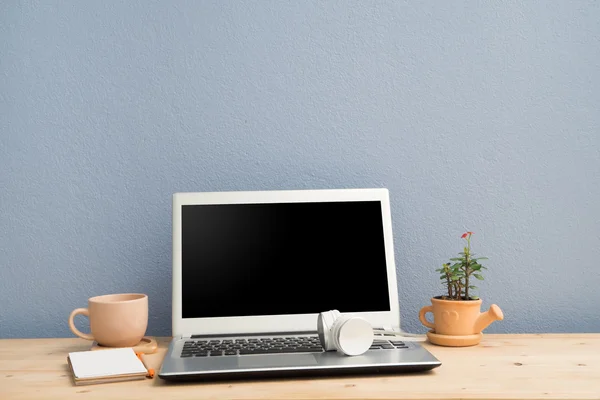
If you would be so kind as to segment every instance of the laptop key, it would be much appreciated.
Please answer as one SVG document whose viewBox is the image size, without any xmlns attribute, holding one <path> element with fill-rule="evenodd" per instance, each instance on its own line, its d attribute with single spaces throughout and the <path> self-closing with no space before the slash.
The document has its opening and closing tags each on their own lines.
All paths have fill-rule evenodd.
<svg viewBox="0 0 600 400">
<path fill-rule="evenodd" d="M 239 350 L 239 355 L 267 354 L 280 354 L 293 353 L 316 352 L 322 352 L 322 348 L 297 348 L 267 348 L 247 349 L 243 349 Z"/>
<path fill-rule="evenodd" d="M 296 347 L 291 349 L 290 348 L 291 352 L 297 353 L 295 352 L 321 352 L 323 351 L 323 347 L 309 346 L 307 347 Z"/>
<path fill-rule="evenodd" d="M 251 349 L 253 350 L 247 349 L 243 349 L 239 350 L 239 354 L 241 355 L 262 354 L 282 354 L 281 350 L 274 349 L 270 348 L 261 348 L 259 349 Z"/>
<path fill-rule="evenodd" d="M 201 352 L 197 352 L 193 355 L 195 355 L 195 357 L 205 357 L 209 355 L 208 351 L 199 351 Z"/>
<path fill-rule="evenodd" d="M 237 355 L 237 351 L 235 350 L 228 350 L 224 352 L 224 355 L 228 356 L 229 355 Z"/>
</svg>

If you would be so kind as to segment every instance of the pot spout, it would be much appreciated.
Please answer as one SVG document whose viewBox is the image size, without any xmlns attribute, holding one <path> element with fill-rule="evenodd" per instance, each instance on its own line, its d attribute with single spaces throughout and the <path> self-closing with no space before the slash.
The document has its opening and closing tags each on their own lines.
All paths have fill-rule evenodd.
<svg viewBox="0 0 600 400">
<path fill-rule="evenodd" d="M 493 322 L 499 320 L 503 320 L 504 316 L 500 308 L 496 305 L 492 304 L 489 310 L 485 312 L 480 314 L 475 323 L 474 328 L 474 333 L 480 333 L 486 328 Z"/>
</svg>

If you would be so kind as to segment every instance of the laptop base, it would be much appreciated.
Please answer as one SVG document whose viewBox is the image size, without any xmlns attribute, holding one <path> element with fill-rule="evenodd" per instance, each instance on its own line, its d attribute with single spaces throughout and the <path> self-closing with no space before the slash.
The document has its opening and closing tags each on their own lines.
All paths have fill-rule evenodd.
<svg viewBox="0 0 600 400">
<path fill-rule="evenodd" d="M 178 340 L 170 343 L 158 376 L 165 381 L 212 381 L 235 380 L 316 377 L 326 377 L 360 375 L 402 374 L 428 371 L 440 366 L 441 362 L 420 344 L 415 342 L 407 342 L 400 348 L 369 350 L 360 356 L 347 356 L 335 351 L 324 351 L 293 354 L 287 353 L 252 355 L 233 355 L 181 357 L 185 340 Z"/>
<path fill-rule="evenodd" d="M 439 365 L 433 364 L 425 364 L 423 365 L 411 365 L 395 366 L 373 367 L 356 367 L 344 369 L 336 369 L 328 368 L 303 370 L 303 369 L 252 371 L 238 371 L 235 373 L 221 373 L 217 372 L 205 373 L 195 373 L 176 375 L 159 375 L 160 378 L 166 381 L 175 383 L 180 382 L 215 382 L 238 381 L 273 380 L 315 378 L 356 377 L 370 377 L 386 375 L 400 375 L 422 373 L 428 373 Z"/>
</svg>

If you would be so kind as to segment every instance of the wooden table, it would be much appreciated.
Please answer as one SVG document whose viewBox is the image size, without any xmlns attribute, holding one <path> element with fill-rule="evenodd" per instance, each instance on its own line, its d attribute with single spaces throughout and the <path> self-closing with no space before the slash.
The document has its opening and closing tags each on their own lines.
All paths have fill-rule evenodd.
<svg viewBox="0 0 600 400">
<path fill-rule="evenodd" d="M 600 399 L 600 334 L 548 334 L 498 335 L 486 334 L 479 346 L 466 348 L 447 348 L 424 344 L 442 362 L 442 366 L 427 373 L 412 375 L 347 377 L 209 384 L 203 383 L 171 384 L 157 378 L 140 381 L 112 383 L 89 386 L 74 386 L 67 368 L 66 357 L 68 352 L 90 349 L 90 342 L 79 339 L 0 339 L 0 399 L 36 399 L 47 398 L 63 400 L 70 399 L 212 399 L 216 398 L 237 399 L 366 399 L 558 399 Z M 146 357 L 147 363 L 158 371 L 169 338 L 161 338 L 159 352 Z"/>
</svg>

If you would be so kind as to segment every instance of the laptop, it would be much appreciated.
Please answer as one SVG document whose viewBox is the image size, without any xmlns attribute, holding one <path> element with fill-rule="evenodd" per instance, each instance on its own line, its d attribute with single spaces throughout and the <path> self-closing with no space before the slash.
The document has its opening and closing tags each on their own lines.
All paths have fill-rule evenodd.
<svg viewBox="0 0 600 400">
<path fill-rule="evenodd" d="M 165 380 L 217 380 L 412 372 L 431 370 L 442 363 L 417 342 L 377 333 L 370 349 L 358 356 L 348 356 L 336 351 L 324 351 L 317 332 L 318 313 L 331 310 L 362 317 L 375 329 L 400 332 L 400 316 L 388 189 L 382 188 L 367 189 L 336 189 L 177 193 L 173 195 L 172 338 L 157 376 Z"/>
</svg>

